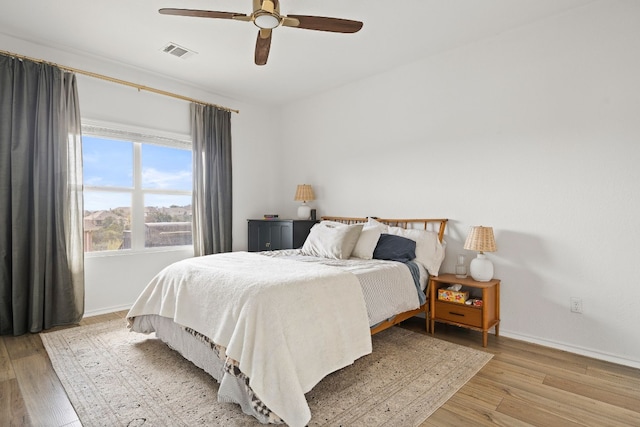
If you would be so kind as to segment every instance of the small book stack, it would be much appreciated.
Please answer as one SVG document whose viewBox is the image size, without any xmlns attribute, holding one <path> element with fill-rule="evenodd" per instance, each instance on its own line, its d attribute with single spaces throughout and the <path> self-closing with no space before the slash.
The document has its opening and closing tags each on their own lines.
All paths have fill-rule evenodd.
<svg viewBox="0 0 640 427">
<path fill-rule="evenodd" d="M 264 214 L 264 219 L 268 220 L 271 219 L 278 219 L 279 215 L 277 214 Z"/>
</svg>

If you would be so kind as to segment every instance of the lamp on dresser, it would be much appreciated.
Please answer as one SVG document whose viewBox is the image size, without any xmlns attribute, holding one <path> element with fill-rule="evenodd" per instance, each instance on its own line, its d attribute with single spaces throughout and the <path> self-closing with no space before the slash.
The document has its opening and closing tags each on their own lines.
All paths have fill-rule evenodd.
<svg viewBox="0 0 640 427">
<path fill-rule="evenodd" d="M 496 251 L 496 245 L 492 227 L 474 226 L 470 228 L 470 230 L 464 245 L 464 249 L 471 250 L 479 252 L 476 258 L 471 261 L 469 271 L 473 279 L 480 282 L 487 282 L 492 279 L 494 270 L 492 262 L 484 254 L 484 252 L 492 252 Z"/>
<path fill-rule="evenodd" d="M 306 204 L 307 201 L 311 201 L 315 200 L 315 196 L 311 185 L 305 184 L 301 184 L 303 185 L 298 185 L 294 199 L 296 201 L 302 201 L 303 203 L 298 208 L 298 218 L 303 219 L 309 219 L 311 216 L 311 210 L 310 206 Z"/>
</svg>

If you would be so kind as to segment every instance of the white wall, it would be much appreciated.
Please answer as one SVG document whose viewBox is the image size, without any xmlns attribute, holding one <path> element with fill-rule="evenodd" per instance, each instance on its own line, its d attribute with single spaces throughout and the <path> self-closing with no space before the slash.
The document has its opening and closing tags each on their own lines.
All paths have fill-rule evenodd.
<svg viewBox="0 0 640 427">
<path fill-rule="evenodd" d="M 232 114 L 233 172 L 233 246 L 234 250 L 247 249 L 247 218 L 260 216 L 267 210 L 275 210 L 276 206 L 277 154 L 272 148 L 277 142 L 279 116 L 270 109 L 224 98 L 175 81 L 168 80 L 160 76 L 148 74 L 118 64 L 44 47 L 0 34 L 0 44 L 3 50 L 105 75 L 240 110 L 240 114 Z M 151 93 L 82 75 L 77 75 L 81 118 L 115 123 L 152 130 L 189 135 L 190 131 L 189 106 L 188 102 Z M 164 251 L 123 256 L 119 254 L 100 257 L 88 256 L 85 260 L 85 314 L 91 315 L 130 307 L 139 293 L 155 274 L 170 263 L 193 255 L 192 248 L 175 251 Z M 265 165 L 269 165 L 269 173 L 264 173 Z"/>
<path fill-rule="evenodd" d="M 637 246 L 640 211 L 640 41 L 640 1 L 600 1 L 579 10 L 388 72 L 285 107 L 284 112 L 283 159 L 282 204 L 293 216 L 297 205 L 291 201 L 296 183 L 310 183 L 316 191 L 319 214 L 394 217 L 449 217 L 447 258 L 441 271 L 452 272 L 457 253 L 466 252 L 468 261 L 474 254 L 461 249 L 470 225 L 494 226 L 499 251 L 488 255 L 495 265 L 495 276 L 503 280 L 501 334 L 635 366 L 640 367 L 639 311 L 640 291 L 636 269 L 639 253 Z M 570 313 L 570 297 L 583 298 L 584 314 Z"/>
</svg>

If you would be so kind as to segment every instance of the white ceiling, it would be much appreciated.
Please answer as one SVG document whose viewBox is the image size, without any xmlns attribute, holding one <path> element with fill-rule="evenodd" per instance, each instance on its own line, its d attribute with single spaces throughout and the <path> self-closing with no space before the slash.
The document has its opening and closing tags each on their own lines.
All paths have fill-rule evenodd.
<svg viewBox="0 0 640 427">
<path fill-rule="evenodd" d="M 123 63 L 177 80 L 232 99 L 278 105 L 394 68 L 398 66 L 505 32 L 589 3 L 593 0 L 281 0 L 281 14 L 317 15 L 364 21 L 363 30 L 354 34 L 339 34 L 283 27 L 274 30 L 269 60 L 266 66 L 256 66 L 252 59 L 258 29 L 250 23 L 227 20 L 159 15 L 158 9 L 168 7 L 251 13 L 252 0 L 0 0 L 0 33 L 53 48 Z M 198 52 L 186 60 L 163 53 L 160 49 L 170 41 Z"/>
</svg>

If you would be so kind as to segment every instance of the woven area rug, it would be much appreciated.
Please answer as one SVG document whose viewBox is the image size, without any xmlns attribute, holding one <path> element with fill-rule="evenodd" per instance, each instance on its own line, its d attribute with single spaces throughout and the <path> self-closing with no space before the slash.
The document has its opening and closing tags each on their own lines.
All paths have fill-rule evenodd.
<svg viewBox="0 0 640 427">
<path fill-rule="evenodd" d="M 193 365 L 152 335 L 129 332 L 123 319 L 101 323 L 40 334 L 55 370 L 84 426 L 192 426 L 196 425 L 251 426 L 261 425 L 257 420 L 242 413 L 239 405 L 216 402 L 218 384 L 212 377 Z M 373 353 L 358 360 L 354 364 L 327 376 L 307 396 L 312 415 L 311 426 L 418 426 L 482 368 L 492 358 L 491 354 L 450 343 L 400 328 L 394 327 L 373 336 Z"/>
</svg>

